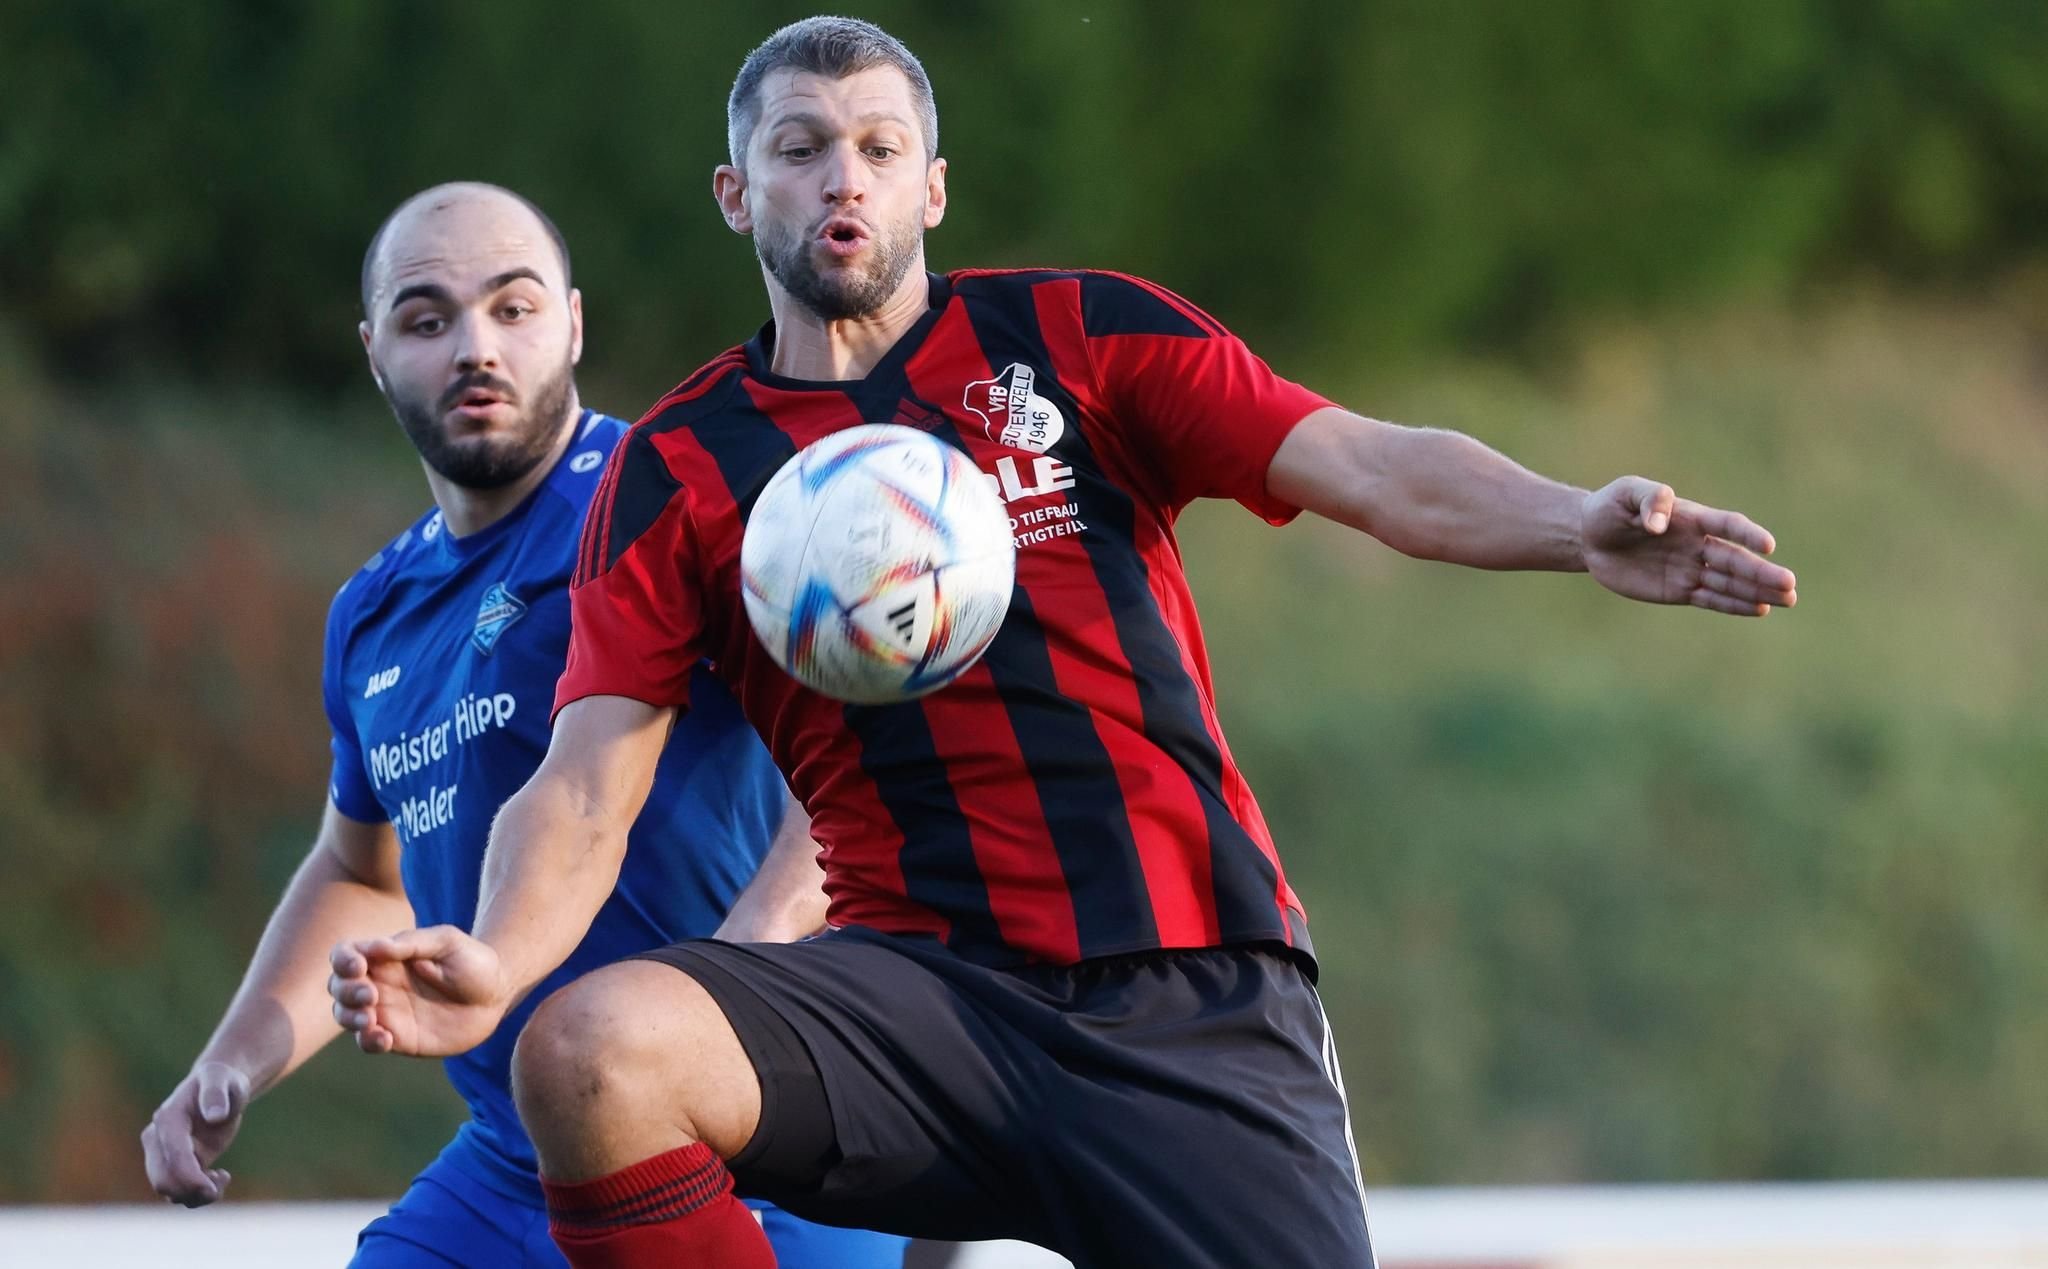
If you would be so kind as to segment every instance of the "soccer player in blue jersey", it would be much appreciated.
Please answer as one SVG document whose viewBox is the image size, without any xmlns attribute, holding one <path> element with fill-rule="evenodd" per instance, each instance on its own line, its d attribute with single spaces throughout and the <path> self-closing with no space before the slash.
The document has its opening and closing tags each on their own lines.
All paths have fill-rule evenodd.
<svg viewBox="0 0 2048 1269">
<path fill-rule="evenodd" d="M 580 407 L 572 374 L 582 349 L 581 295 L 571 287 L 568 251 L 551 222 L 523 197 L 490 185 L 460 184 L 432 188 L 403 203 L 379 230 L 364 259 L 362 335 L 373 375 L 421 458 L 436 507 L 402 532 L 340 589 L 327 624 L 323 688 L 332 734 L 333 774 L 319 836 L 272 917 L 241 987 L 204 1051 L 143 1132 L 147 1171 L 160 1194 L 191 1207 L 218 1201 L 230 1178 L 217 1164 L 249 1103 L 339 1034 L 327 990 L 326 950 L 339 938 L 473 918 L 490 823 L 502 802 L 529 778 L 549 744 L 549 708 L 569 637 L 568 586 L 584 516 L 625 423 Z M 362 1232 L 354 1264 L 375 1269 L 420 1266 L 557 1266 L 531 1142 L 518 1122 L 508 1084 L 513 1044 L 528 1014 L 551 990 L 590 969 L 691 934 L 782 941 L 817 929 L 826 910 L 807 820 L 723 686 L 699 671 L 689 716 L 666 741 L 655 786 L 632 830 L 636 848 L 572 957 L 481 1045 L 445 1064 L 472 1117 L 390 1211 Z M 904 1239 L 808 1224 L 763 1204 L 756 1210 L 784 1265 L 837 1269 L 901 1266 Z"/>
</svg>

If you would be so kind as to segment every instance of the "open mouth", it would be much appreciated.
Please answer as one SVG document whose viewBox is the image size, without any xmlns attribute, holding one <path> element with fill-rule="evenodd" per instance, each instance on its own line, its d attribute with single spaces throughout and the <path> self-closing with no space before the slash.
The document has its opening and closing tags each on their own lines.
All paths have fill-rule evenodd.
<svg viewBox="0 0 2048 1269">
<path fill-rule="evenodd" d="M 496 408 L 510 403 L 510 396 L 504 391 L 482 386 L 471 386 L 454 393 L 447 408 L 450 412 L 469 418 L 482 418 L 487 416 Z"/>
<path fill-rule="evenodd" d="M 870 238 L 864 226 L 850 219 L 836 218 L 826 222 L 818 234 L 818 241 L 827 252 L 837 256 L 848 256 L 858 251 Z"/>
</svg>

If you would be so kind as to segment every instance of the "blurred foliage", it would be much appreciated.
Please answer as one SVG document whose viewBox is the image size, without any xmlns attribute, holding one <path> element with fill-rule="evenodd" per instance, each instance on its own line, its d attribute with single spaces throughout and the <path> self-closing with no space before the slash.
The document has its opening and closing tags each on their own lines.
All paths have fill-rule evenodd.
<svg viewBox="0 0 2048 1269">
<path fill-rule="evenodd" d="M 1540 379 L 1465 362 L 1373 392 L 1388 413 L 1467 429 L 1551 473 L 1589 483 L 1631 468 L 1664 475 L 1684 494 L 1741 508 L 1772 529 L 1801 580 L 1800 607 L 1753 624 L 1618 602 L 1582 582 L 1470 572 L 1411 562 L 1330 524 L 1266 533 L 1234 507 L 1202 506 L 1181 535 L 1214 652 L 1221 715 L 1310 909 L 1370 1176 L 1414 1182 L 2041 1175 L 2048 1167 L 2048 1086 L 2037 1074 L 2048 1036 L 2048 559 L 2048 288 L 2041 278 L 1966 309 L 1839 296 L 1824 317 L 1758 310 L 1591 334 Z"/>
<path fill-rule="evenodd" d="M 1585 483 L 1640 469 L 1770 524 L 1803 580 L 1801 608 L 1754 625 L 1621 604 L 1578 582 L 1418 566 L 1327 524 L 1267 533 L 1232 507 L 1191 511 L 1184 544 L 1213 642 L 1223 716 L 1310 908 L 1371 1178 L 1401 1182 L 2036 1173 L 2048 1170 L 2047 695 L 2039 632 L 2048 628 L 2048 72 L 2048 6 L 1887 0 L 1175 6 L 894 2 L 863 7 L 921 51 L 938 86 L 954 199 L 933 264 L 1093 264 L 1157 276 L 1233 323 L 1285 370 L 1376 414 L 1465 428 L 1545 471 Z M 765 316 L 753 260 L 708 205 L 736 61 L 795 5 L 285 4 L 29 0 L 0 8 L 0 800 L 0 1175 L 0 1200 L 143 1196 L 135 1132 L 202 1042 L 313 828 L 326 757 L 317 690 L 318 628 L 332 587 L 425 502 L 415 464 L 365 383 L 354 333 L 359 252 L 390 205 L 427 182 L 473 176 L 512 184 L 547 206 L 569 236 L 591 319 L 586 398 L 626 414 Z M 257 1106 L 230 1159 L 242 1196 L 389 1193 L 444 1140 L 457 1112 L 430 1065 L 362 1060 L 338 1047 Z"/>
<path fill-rule="evenodd" d="M 211 1031 L 277 896 L 311 842 L 327 770 L 318 699 L 318 645 L 327 602 L 340 579 L 417 510 L 424 493 L 403 446 L 346 445 L 283 399 L 107 394 L 88 405 L 46 390 L 23 366 L 6 364 L 9 403 L 0 421 L 0 765 L 0 1115 L 0 1199 L 137 1197 L 137 1132 Z M 229 1164 L 247 1195 L 313 1182 L 353 1194 L 389 1190 L 446 1139 L 460 1109 L 432 1066 L 406 1063 L 363 1069 L 336 1050 L 257 1106 Z M 298 1176 L 308 1139 L 323 1142 L 317 1172 Z"/>
<path fill-rule="evenodd" d="M 1873 269 L 1923 279 L 1968 279 L 2045 237 L 2048 194 L 2048 8 L 2033 0 L 1702 0 L 1260 5 L 892 0 L 862 7 L 917 48 L 934 77 L 957 200 L 931 248 L 934 264 L 1095 264 L 1148 274 L 1196 298 L 1270 347 L 1321 347 L 1335 330 L 1358 356 L 1526 340 L 1558 317 L 1762 293 Z M 723 100 L 741 55 L 800 6 L 372 0 L 361 4 L 16 0 L 0 22 L 0 301 L 46 360 L 76 377 L 109 375 L 145 356 L 202 378 L 249 376 L 327 390 L 356 377 L 354 281 L 362 249 L 382 215 L 413 189 L 457 176 L 498 180 L 536 197 L 565 229 L 591 292 L 593 368 L 644 401 L 762 320 L 753 260 L 713 214 L 709 175 L 723 154 Z"/>
<path fill-rule="evenodd" d="M 1370 391 L 1391 413 L 1465 427 L 1553 472 L 1588 481 L 1637 465 L 1770 524 L 1802 578 L 1802 606 L 1757 624 L 1621 603 L 1579 579 L 1486 575 L 1412 562 L 1327 523 L 1267 531 L 1232 505 L 1195 508 L 1182 537 L 1212 643 L 1223 719 L 1310 909 L 1371 1178 L 1407 1182 L 2037 1174 L 2048 1168 L 2047 1048 L 2048 688 L 2038 633 L 2048 626 L 2048 376 L 2048 287 L 2012 288 L 2005 302 L 1960 309 L 1843 298 L 1821 319 L 1765 310 L 1593 333 L 1542 377 L 1461 360 Z M 29 381 L 30 412 L 0 434 L 0 495 L 31 512 L 0 523 L 0 982 L 0 1137 L 34 1145 L 0 1157 L 0 1199 L 140 1196 L 134 1132 L 201 1042 L 311 830 L 325 759 L 317 686 L 318 628 L 330 587 L 424 499 L 401 440 L 355 442 L 274 400 L 74 397 Z M 340 1049 L 258 1105 L 232 1158 L 244 1195 L 389 1192 L 430 1155 L 455 1115 L 428 1065 L 367 1061 Z"/>
</svg>

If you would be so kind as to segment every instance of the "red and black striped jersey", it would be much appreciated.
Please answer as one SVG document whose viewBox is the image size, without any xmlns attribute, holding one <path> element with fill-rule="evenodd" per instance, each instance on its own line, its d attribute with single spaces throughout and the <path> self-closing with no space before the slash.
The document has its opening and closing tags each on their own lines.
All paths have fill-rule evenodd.
<svg viewBox="0 0 2048 1269">
<path fill-rule="evenodd" d="M 1308 954 L 1307 926 L 1254 797 L 1232 759 L 1216 717 L 1209 666 L 1172 528 L 1178 511 L 1197 496 L 1233 497 L 1276 524 L 1296 514 L 1265 491 L 1269 461 L 1292 426 L 1327 401 L 1278 375 L 1216 321 L 1178 297 L 1138 279 L 1103 272 L 965 271 L 931 279 L 931 307 L 863 380 L 798 382 L 771 372 L 773 326 L 703 367 L 657 404 L 619 446 L 586 525 L 572 597 L 574 635 L 555 707 L 598 693 L 681 707 L 692 664 L 707 656 L 731 687 L 811 816 L 822 853 L 832 923 L 938 936 L 964 956 L 990 964 L 1075 960 L 1138 950 L 1274 940 Z M 950 686 L 917 701 L 879 706 L 842 704 L 807 690 L 780 670 L 753 636 L 739 596 L 738 563 L 744 524 L 763 485 L 799 449 L 828 433 L 869 421 L 925 428 L 966 451 L 1006 500 L 1018 546 L 1016 584 L 1006 622 L 983 658 Z"/>
</svg>

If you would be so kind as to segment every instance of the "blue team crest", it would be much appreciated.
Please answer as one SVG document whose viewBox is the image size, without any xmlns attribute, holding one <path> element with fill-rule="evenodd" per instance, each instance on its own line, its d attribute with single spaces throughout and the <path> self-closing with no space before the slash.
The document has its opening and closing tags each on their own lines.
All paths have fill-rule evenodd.
<svg viewBox="0 0 2048 1269">
<path fill-rule="evenodd" d="M 472 643 L 483 655 L 490 656 L 504 631 L 526 613 L 527 605 L 510 593 L 503 582 L 491 584 L 484 594 L 472 636 Z"/>
</svg>

